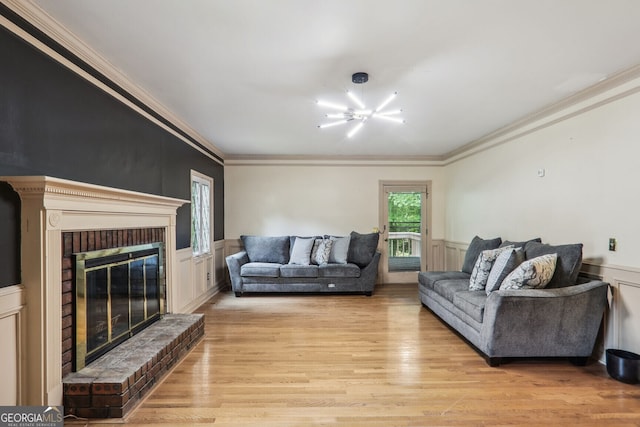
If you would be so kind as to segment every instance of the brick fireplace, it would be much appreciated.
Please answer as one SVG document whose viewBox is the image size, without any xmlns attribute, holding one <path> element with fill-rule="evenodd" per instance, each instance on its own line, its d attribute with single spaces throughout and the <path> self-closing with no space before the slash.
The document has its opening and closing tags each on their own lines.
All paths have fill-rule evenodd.
<svg viewBox="0 0 640 427">
<path fill-rule="evenodd" d="M 71 373 L 76 365 L 74 339 L 74 319 L 76 314 L 74 308 L 74 297 L 73 254 L 77 253 L 128 247 L 142 244 L 165 243 L 164 228 L 138 228 L 134 229 L 66 231 L 62 231 L 62 376 L 64 377 Z"/>
<path fill-rule="evenodd" d="M 164 264 L 166 311 L 172 313 L 177 279 L 175 229 L 177 208 L 190 201 L 41 176 L 22 176 L 18 177 L 0 177 L 0 180 L 8 182 L 21 197 L 21 256 L 22 284 L 25 290 L 25 321 L 29 331 L 22 336 L 19 377 L 25 389 L 25 405 L 61 405 L 63 401 L 63 377 L 73 369 L 73 357 L 70 351 L 73 313 L 71 254 L 90 250 L 158 241 L 164 243 Z"/>
</svg>

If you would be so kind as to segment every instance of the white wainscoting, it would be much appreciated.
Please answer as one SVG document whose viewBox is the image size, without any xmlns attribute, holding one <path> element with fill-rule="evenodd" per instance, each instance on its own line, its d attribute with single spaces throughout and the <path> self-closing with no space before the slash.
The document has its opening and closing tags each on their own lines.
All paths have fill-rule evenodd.
<svg viewBox="0 0 640 427">
<path fill-rule="evenodd" d="M 602 334 L 596 344 L 595 353 L 599 358 L 601 363 L 604 363 L 605 349 L 610 348 L 617 348 L 640 354 L 640 294 L 640 269 L 631 267 L 600 264 L 597 260 L 585 259 L 582 264 L 581 273 L 591 277 L 599 279 L 610 284 L 610 289 L 607 309 L 605 315 Z M 457 242 L 444 241 L 444 253 L 446 270 L 460 270 L 462 265 L 468 244 Z"/>
<path fill-rule="evenodd" d="M 24 321 L 24 286 L 16 285 L 0 289 L 0 342 L 2 346 L 0 353 L 0 363 L 4 372 L 3 379 L 3 385 L 0 389 L 0 405 L 7 406 L 21 405 L 24 400 L 23 392 L 21 384 L 24 376 L 23 368 L 24 344 L 23 334 L 25 334 Z"/>
<path fill-rule="evenodd" d="M 444 261 L 445 271 L 457 271 L 461 270 L 468 246 L 468 243 L 456 242 L 448 241 L 444 240 Z"/>
<path fill-rule="evenodd" d="M 190 247 L 177 250 L 178 272 L 178 286 L 174 288 L 174 296 L 177 301 L 173 301 L 174 313 L 191 313 L 226 286 L 224 266 L 225 242 L 222 240 L 214 242 L 212 255 L 194 257 Z"/>
<path fill-rule="evenodd" d="M 432 263 L 428 267 L 428 271 L 441 271 L 445 269 L 445 241 L 442 239 L 432 239 L 430 252 Z"/>
<path fill-rule="evenodd" d="M 602 362 L 604 360 L 604 348 L 616 348 L 640 354 L 640 312 L 640 269 L 631 267 L 600 264 L 592 260 L 583 260 L 582 272 L 591 276 L 596 277 L 610 284 L 609 301 L 604 328 L 604 335 L 599 348 Z"/>
</svg>

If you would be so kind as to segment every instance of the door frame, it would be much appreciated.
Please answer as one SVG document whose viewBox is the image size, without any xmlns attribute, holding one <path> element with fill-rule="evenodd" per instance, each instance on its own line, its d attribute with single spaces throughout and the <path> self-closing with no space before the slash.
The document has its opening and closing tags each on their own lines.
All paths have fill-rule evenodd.
<svg viewBox="0 0 640 427">
<path fill-rule="evenodd" d="M 388 209 L 387 192 L 396 189 L 400 191 L 404 190 L 425 192 L 425 197 L 422 209 L 421 216 L 423 220 L 421 227 L 424 233 L 421 250 L 422 255 L 421 260 L 421 271 L 427 271 L 432 265 L 432 241 L 431 237 L 432 209 L 431 203 L 432 197 L 432 184 L 431 180 L 379 180 L 379 231 L 380 237 L 378 249 L 381 254 L 381 259 L 379 265 L 379 277 L 381 283 L 410 283 L 417 282 L 417 272 L 388 272 L 388 247 L 387 243 L 389 230 L 387 225 L 388 223 L 387 213 Z"/>
</svg>

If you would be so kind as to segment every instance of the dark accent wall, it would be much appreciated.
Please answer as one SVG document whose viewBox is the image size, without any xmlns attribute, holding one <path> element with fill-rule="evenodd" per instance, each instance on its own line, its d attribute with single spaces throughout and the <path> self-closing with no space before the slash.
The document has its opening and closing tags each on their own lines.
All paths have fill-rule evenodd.
<svg viewBox="0 0 640 427">
<path fill-rule="evenodd" d="M 214 178 L 214 240 L 224 239 L 224 167 L 218 163 L 33 47 L 4 28 L 0 28 L 0 175 L 44 175 L 118 188 L 190 200 L 190 169 L 194 170 Z M 19 283 L 19 213 L 20 203 L 18 197 L 9 186 L 3 183 L 0 188 L 0 254 L 3 264 L 11 267 L 0 269 L 0 287 Z M 186 205 L 178 209 L 177 224 L 177 249 L 190 246 L 190 206 Z M 0 13 L 9 15 L 3 7 Z"/>
</svg>

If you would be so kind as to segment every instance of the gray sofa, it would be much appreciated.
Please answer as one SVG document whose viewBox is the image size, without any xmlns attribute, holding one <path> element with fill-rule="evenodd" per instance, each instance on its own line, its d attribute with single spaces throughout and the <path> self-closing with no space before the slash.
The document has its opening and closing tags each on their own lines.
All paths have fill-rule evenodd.
<svg viewBox="0 0 640 427">
<path fill-rule="evenodd" d="M 310 237 L 288 236 L 241 236 L 244 250 L 226 257 L 230 280 L 235 295 L 239 297 L 248 292 L 271 293 L 276 292 L 351 293 L 361 293 L 368 296 L 372 295 L 376 283 L 380 253 L 376 251 L 379 237 L 378 233 L 362 234 L 353 231 L 349 236 L 314 236 Z M 323 258 L 318 252 L 323 252 L 323 248 L 327 250 Z"/>
<path fill-rule="evenodd" d="M 575 365 L 584 365 L 592 354 L 607 301 L 608 283 L 578 277 L 582 259 L 582 244 L 553 246 L 540 243 L 539 239 L 526 242 L 504 242 L 499 239 L 483 240 L 476 236 L 469 246 L 461 271 L 429 272 L 419 272 L 419 296 L 422 303 L 463 337 L 485 356 L 489 366 L 498 366 L 504 358 L 535 357 L 568 357 Z M 534 289 L 470 290 L 470 281 L 480 254 L 510 244 L 514 246 L 513 254 L 520 253 L 524 260 L 531 260 L 544 254 L 557 254 L 556 267 L 550 282 L 544 288 Z"/>
</svg>

